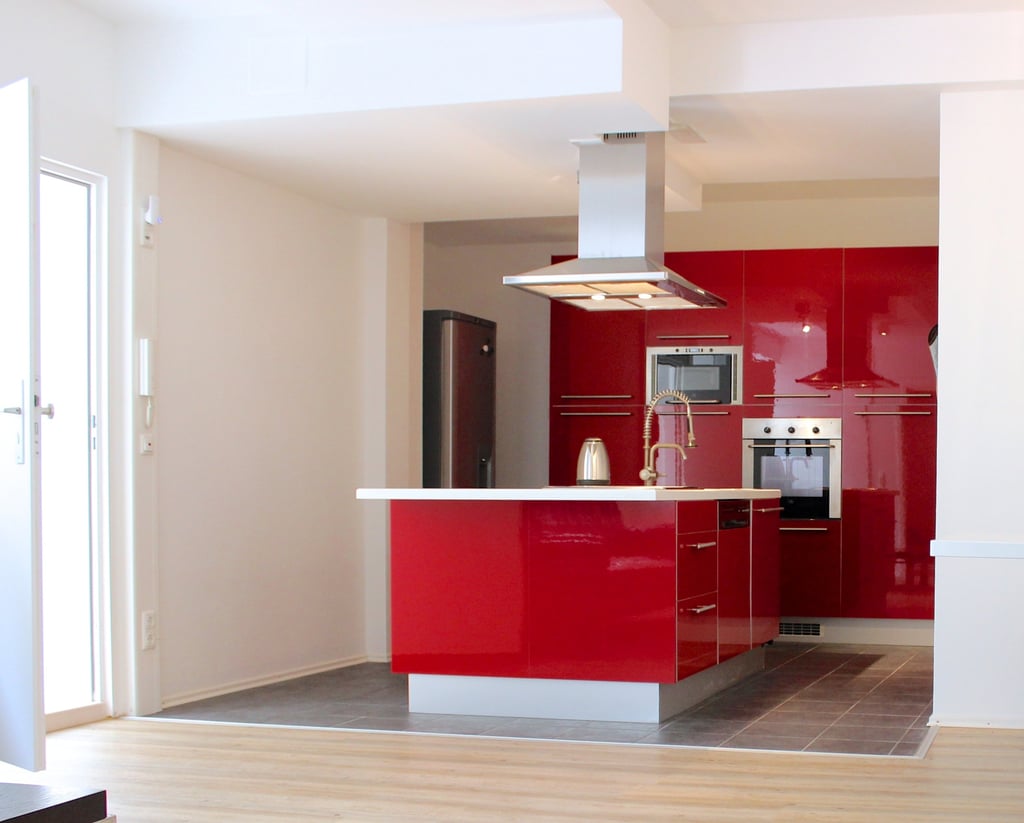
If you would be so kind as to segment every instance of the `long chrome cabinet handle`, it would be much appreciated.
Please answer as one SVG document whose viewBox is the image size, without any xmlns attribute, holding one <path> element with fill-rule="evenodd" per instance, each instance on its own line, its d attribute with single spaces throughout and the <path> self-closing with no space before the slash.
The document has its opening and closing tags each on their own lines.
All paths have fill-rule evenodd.
<svg viewBox="0 0 1024 823">
<path fill-rule="evenodd" d="M 829 530 L 825 527 L 780 527 L 779 532 L 826 532 Z"/>
<path fill-rule="evenodd" d="M 657 335 L 655 339 L 664 340 L 688 340 L 711 339 L 731 339 L 731 334 L 690 334 L 688 335 L 678 334 L 672 335 Z"/>
<path fill-rule="evenodd" d="M 559 396 L 563 400 L 587 400 L 610 399 L 632 399 L 633 395 L 629 394 L 567 394 Z"/>
<path fill-rule="evenodd" d="M 863 394 L 855 394 L 854 397 L 859 398 L 929 398 L 935 396 L 931 393 L 865 393 Z"/>
<path fill-rule="evenodd" d="M 932 416 L 932 411 L 858 411 L 853 413 L 857 416 Z"/>
<path fill-rule="evenodd" d="M 754 397 L 758 399 L 803 399 L 826 398 L 831 397 L 831 393 L 815 393 L 811 394 L 755 394 Z"/>
<path fill-rule="evenodd" d="M 725 411 L 699 411 L 695 410 L 691 413 L 693 417 L 700 416 L 730 416 L 731 412 Z M 667 416 L 686 416 L 686 411 L 670 411 L 668 412 L 659 412 L 660 415 Z"/>
<path fill-rule="evenodd" d="M 768 513 L 772 512 L 783 511 L 784 507 L 779 506 L 777 507 L 763 508 L 753 509 L 754 512 L 759 513 Z"/>
<path fill-rule="evenodd" d="M 632 416 L 632 412 L 559 412 L 560 416 L 587 417 L 611 417 Z"/>
<path fill-rule="evenodd" d="M 717 608 L 717 604 L 709 604 L 696 607 L 691 607 L 686 609 L 689 613 L 697 615 L 703 614 L 709 611 L 713 610 Z"/>
<path fill-rule="evenodd" d="M 684 547 L 689 549 L 702 550 L 708 548 L 717 546 L 717 541 L 709 541 L 707 542 L 700 542 L 696 543 L 684 544 Z"/>
</svg>

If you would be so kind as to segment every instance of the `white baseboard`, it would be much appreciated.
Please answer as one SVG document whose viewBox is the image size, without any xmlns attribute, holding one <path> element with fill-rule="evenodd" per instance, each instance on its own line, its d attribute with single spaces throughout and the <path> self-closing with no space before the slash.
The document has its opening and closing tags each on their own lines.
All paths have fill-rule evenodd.
<svg viewBox="0 0 1024 823">
<path fill-rule="evenodd" d="M 177 694 L 164 697 L 161 701 L 161 708 L 169 708 L 183 704 L 244 690 L 268 685 L 344 667 L 360 664 L 369 661 L 365 655 L 339 659 L 301 668 L 280 672 L 266 676 L 236 681 L 215 687 Z"/>
<path fill-rule="evenodd" d="M 1018 716 L 1001 717 L 984 719 L 971 716 L 947 715 L 932 714 L 928 725 L 947 727 L 973 728 L 1010 729 L 1024 729 L 1024 717 Z"/>
<path fill-rule="evenodd" d="M 802 624 L 820 624 L 821 636 L 787 635 L 776 638 L 781 642 L 796 642 L 818 644 L 850 644 L 934 646 L 934 620 L 903 620 L 835 618 L 784 617 L 779 622 Z"/>
</svg>

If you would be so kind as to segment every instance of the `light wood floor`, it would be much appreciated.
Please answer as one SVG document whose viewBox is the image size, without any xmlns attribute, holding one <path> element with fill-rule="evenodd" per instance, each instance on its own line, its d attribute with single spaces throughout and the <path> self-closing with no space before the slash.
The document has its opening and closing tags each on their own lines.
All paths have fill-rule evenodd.
<svg viewBox="0 0 1024 823">
<path fill-rule="evenodd" d="M 941 729 L 925 759 L 796 754 L 470 738 L 120 719 L 53 733 L 48 737 L 48 770 L 35 780 L 23 771 L 17 782 L 41 782 L 107 788 L 109 809 L 121 823 L 176 823 L 180 821 L 441 821 L 706 821 L 1024 821 L 1024 731 Z M 11 770 L 0 770 L 0 780 L 12 781 Z"/>
</svg>

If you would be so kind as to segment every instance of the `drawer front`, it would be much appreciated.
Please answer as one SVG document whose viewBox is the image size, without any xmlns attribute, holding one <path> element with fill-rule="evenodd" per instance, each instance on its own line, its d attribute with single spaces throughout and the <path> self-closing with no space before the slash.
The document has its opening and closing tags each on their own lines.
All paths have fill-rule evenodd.
<svg viewBox="0 0 1024 823">
<path fill-rule="evenodd" d="M 716 591 L 718 587 L 717 574 L 718 568 L 717 557 L 718 553 L 717 530 L 712 530 L 681 535 L 677 536 L 677 599 L 683 599 Z"/>
<path fill-rule="evenodd" d="M 697 501 L 681 501 L 676 504 L 676 530 L 678 534 L 686 534 L 717 529 L 718 521 L 718 500 L 699 500 Z"/>
<path fill-rule="evenodd" d="M 718 633 L 717 596 L 715 591 L 704 595 L 679 601 L 677 612 L 677 678 L 682 679 L 716 665 L 718 661 Z"/>
</svg>

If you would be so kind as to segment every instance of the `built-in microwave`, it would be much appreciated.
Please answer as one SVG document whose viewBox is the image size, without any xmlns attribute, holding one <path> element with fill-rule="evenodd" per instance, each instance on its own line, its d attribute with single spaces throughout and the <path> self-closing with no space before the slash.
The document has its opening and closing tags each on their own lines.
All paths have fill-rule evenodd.
<svg viewBox="0 0 1024 823">
<path fill-rule="evenodd" d="M 682 391 L 693 403 L 710 404 L 739 404 L 742 400 L 742 347 L 716 346 L 667 346 L 669 347 L 647 347 L 647 397 L 651 398 L 658 392 L 668 389 Z"/>
</svg>

